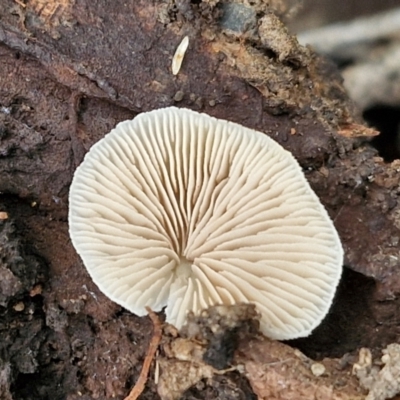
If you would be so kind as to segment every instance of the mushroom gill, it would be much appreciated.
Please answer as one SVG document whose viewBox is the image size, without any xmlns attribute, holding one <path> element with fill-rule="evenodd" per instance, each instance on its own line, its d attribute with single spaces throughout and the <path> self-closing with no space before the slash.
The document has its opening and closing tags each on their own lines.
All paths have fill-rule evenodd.
<svg viewBox="0 0 400 400">
<path fill-rule="evenodd" d="M 277 339 L 288 339 L 306 336 L 320 323 L 330 307 L 342 270 L 343 250 L 337 233 L 326 211 L 309 185 L 294 157 L 266 135 L 239 125 L 188 110 L 171 107 L 141 114 L 132 120 L 123 122 L 92 147 L 75 173 L 70 191 L 69 225 L 72 242 L 93 280 L 108 297 L 137 315 L 145 315 L 147 305 L 157 312 L 166 306 L 167 322 L 181 327 L 189 310 L 196 312 L 212 304 L 254 303 L 261 315 L 261 328 L 265 335 Z"/>
</svg>

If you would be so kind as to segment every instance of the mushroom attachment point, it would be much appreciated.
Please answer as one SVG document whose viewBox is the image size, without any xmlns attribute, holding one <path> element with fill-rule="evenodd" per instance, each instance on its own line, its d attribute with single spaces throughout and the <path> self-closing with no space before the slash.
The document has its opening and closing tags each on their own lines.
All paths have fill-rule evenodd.
<svg viewBox="0 0 400 400">
<path fill-rule="evenodd" d="M 254 303 L 261 316 L 261 330 L 268 337 L 281 340 L 308 336 L 328 312 L 342 272 L 343 252 L 339 237 L 329 216 L 308 183 L 299 165 L 293 156 L 265 134 L 233 123 L 188 110 L 171 107 L 140 114 L 132 120 L 123 122 L 92 147 L 75 173 L 69 195 L 69 228 L 72 242 L 93 280 L 106 296 L 137 315 L 146 315 L 146 305 L 156 312 L 166 307 L 166 320 L 180 329 L 189 310 L 195 313 L 211 305 L 218 304 Z"/>
</svg>

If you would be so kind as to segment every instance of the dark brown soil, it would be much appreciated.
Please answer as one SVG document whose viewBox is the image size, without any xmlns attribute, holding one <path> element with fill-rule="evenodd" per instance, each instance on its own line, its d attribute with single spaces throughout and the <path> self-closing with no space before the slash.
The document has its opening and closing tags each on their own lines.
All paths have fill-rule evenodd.
<svg viewBox="0 0 400 400">
<path fill-rule="evenodd" d="M 69 186 L 75 169 L 89 148 L 121 120 L 129 119 L 141 112 L 170 105 L 192 108 L 260 130 L 274 138 L 293 153 L 305 170 L 307 177 L 334 220 L 346 250 L 346 269 L 330 314 L 311 337 L 290 343 L 313 357 L 339 356 L 365 345 L 376 351 L 400 338 L 400 264 L 398 251 L 400 236 L 400 163 L 384 164 L 365 137 L 348 138 L 339 134 L 346 126 L 362 123 L 341 86 L 341 79 L 332 65 L 289 41 L 282 27 L 277 26 L 275 39 L 283 46 L 268 48 L 268 39 L 253 32 L 222 31 L 218 24 L 221 10 L 210 2 L 182 1 L 179 8 L 169 1 L 149 2 L 63 0 L 56 3 L 38 0 L 27 2 L 2 0 L 0 7 L 0 213 L 0 255 L 0 399 L 123 399 L 138 378 L 151 335 L 152 324 L 147 317 L 136 317 L 108 300 L 92 282 L 69 240 L 67 219 Z M 227 376 L 204 380 L 185 394 L 186 399 L 254 399 L 254 395 L 241 373 L 233 372 Z M 175 78 L 170 71 L 171 59 L 176 47 L 184 35 L 190 35 L 190 45 L 180 73 Z M 152 373 L 141 399 L 158 399 Z M 241 395 L 221 397 L 230 388 Z"/>
</svg>

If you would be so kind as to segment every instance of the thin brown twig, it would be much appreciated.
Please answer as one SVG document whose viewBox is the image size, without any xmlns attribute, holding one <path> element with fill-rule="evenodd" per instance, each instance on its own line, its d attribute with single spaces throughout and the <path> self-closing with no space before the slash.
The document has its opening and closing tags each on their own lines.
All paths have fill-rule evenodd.
<svg viewBox="0 0 400 400">
<path fill-rule="evenodd" d="M 162 325 L 157 315 L 148 307 L 146 308 L 153 323 L 153 335 L 148 348 L 146 356 L 144 360 L 141 372 L 139 377 L 135 385 L 132 389 L 130 393 L 124 400 L 136 400 L 144 390 L 147 380 L 150 367 L 153 360 L 162 336 Z"/>
<path fill-rule="evenodd" d="M 26 4 L 19 0 L 14 0 L 15 2 L 23 8 L 26 8 Z"/>
</svg>

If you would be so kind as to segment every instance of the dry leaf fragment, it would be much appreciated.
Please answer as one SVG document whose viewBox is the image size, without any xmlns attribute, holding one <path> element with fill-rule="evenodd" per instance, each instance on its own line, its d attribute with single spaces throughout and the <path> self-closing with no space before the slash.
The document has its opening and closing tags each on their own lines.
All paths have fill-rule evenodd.
<svg viewBox="0 0 400 400">
<path fill-rule="evenodd" d="M 326 359 L 316 363 L 297 350 L 277 341 L 272 341 L 265 339 L 246 339 L 241 342 L 235 354 L 234 363 L 243 364 L 246 376 L 254 392 L 258 396 L 258 400 L 296 400 L 300 399 L 315 400 L 365 400 L 365 395 L 360 389 L 356 378 L 349 373 L 349 367 L 341 370 L 338 367 L 340 360 Z M 337 382 L 343 382 L 339 386 Z"/>
<path fill-rule="evenodd" d="M 338 132 L 341 135 L 348 138 L 361 137 L 372 137 L 377 136 L 381 133 L 380 132 L 372 128 L 367 127 L 363 125 L 357 124 L 350 124 L 342 127 Z"/>
</svg>

